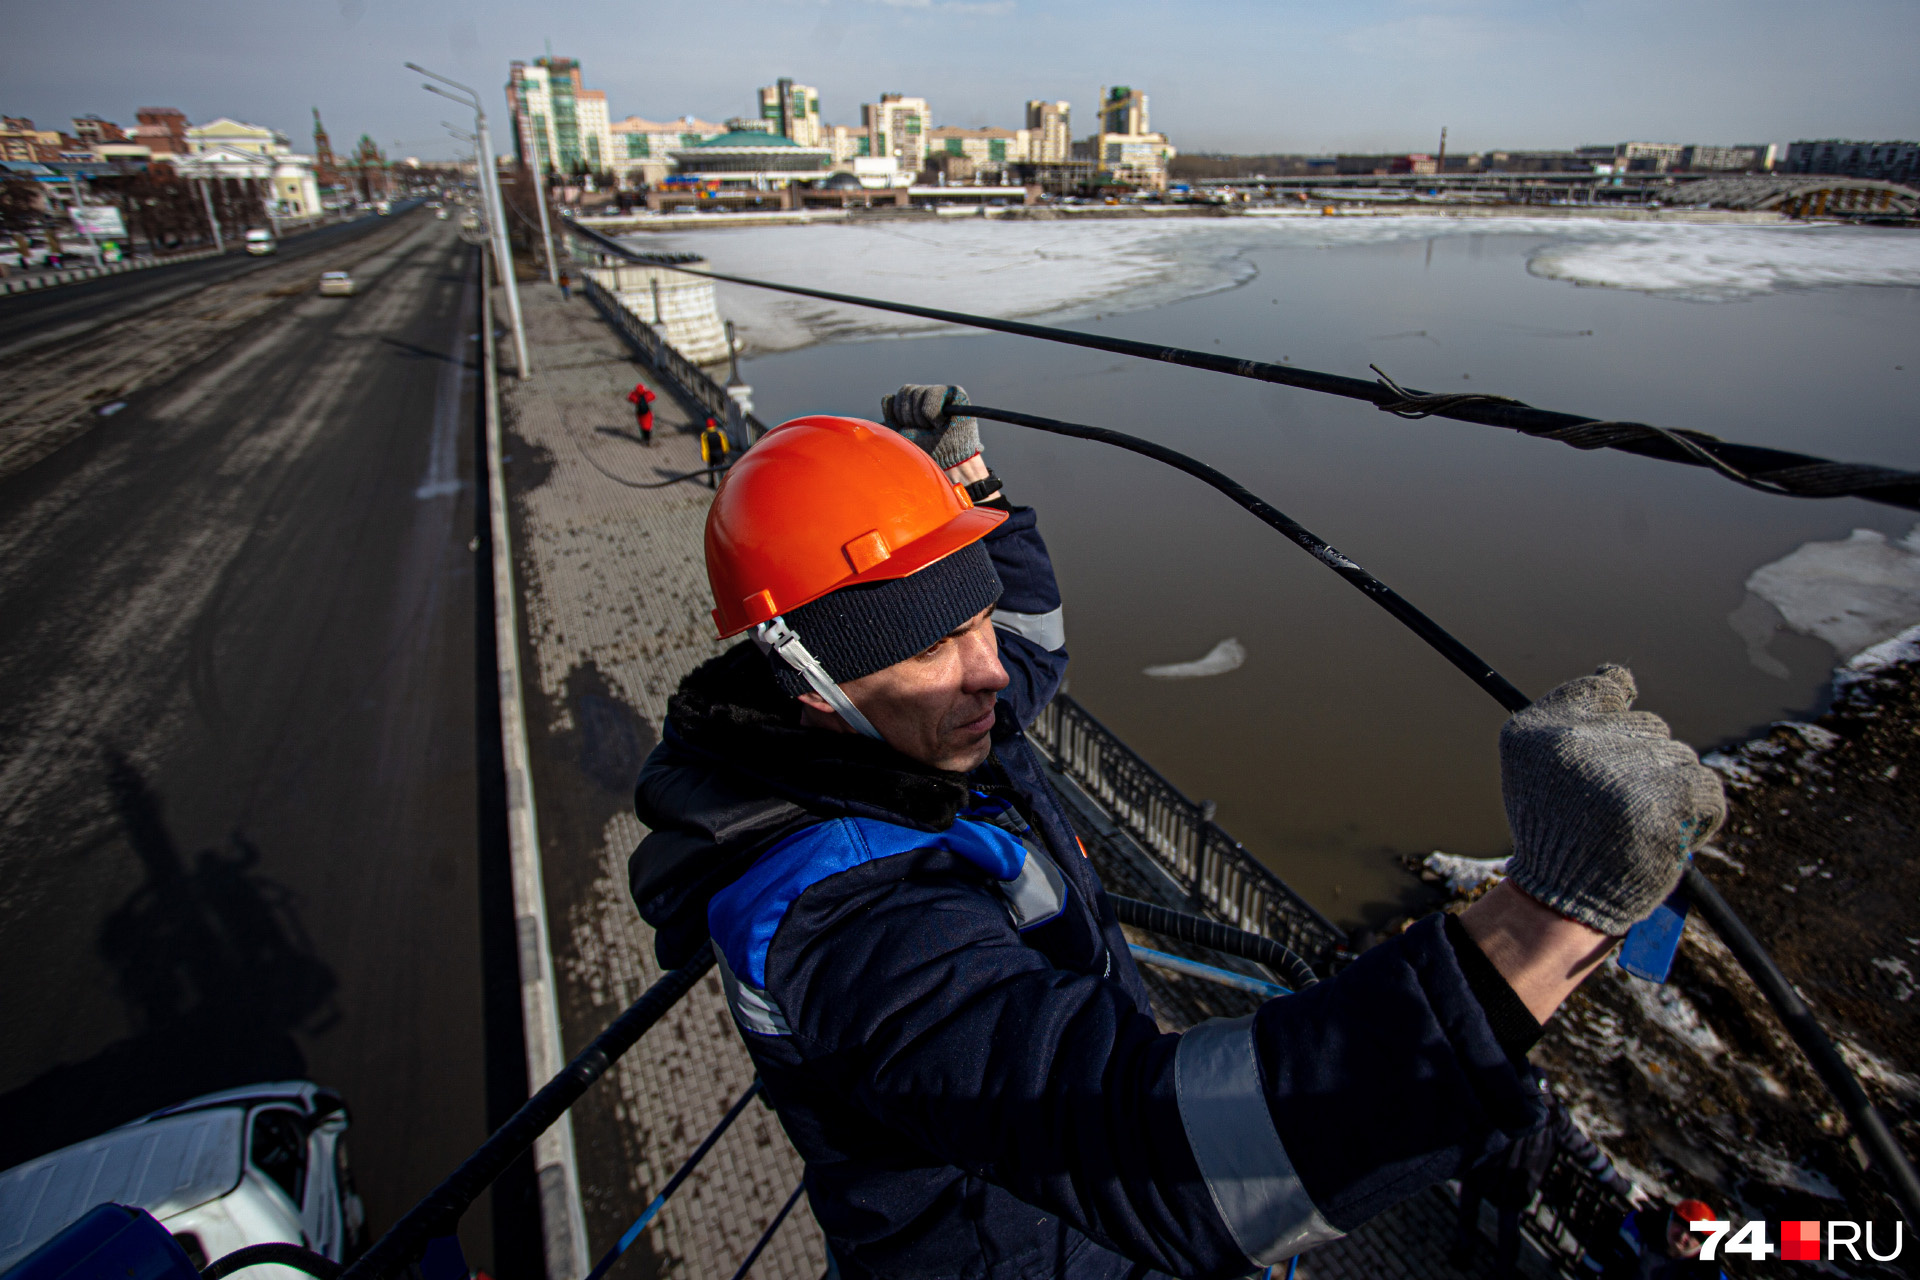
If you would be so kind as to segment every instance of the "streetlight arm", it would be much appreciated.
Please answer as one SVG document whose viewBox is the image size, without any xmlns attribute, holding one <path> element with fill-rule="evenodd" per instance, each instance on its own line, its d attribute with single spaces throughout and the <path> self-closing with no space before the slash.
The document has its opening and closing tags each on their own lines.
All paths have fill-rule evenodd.
<svg viewBox="0 0 1920 1280">
<path fill-rule="evenodd" d="M 415 63 L 409 61 L 404 64 L 407 68 L 460 90 L 467 94 L 478 111 L 479 94 L 471 87 L 429 70 Z"/>
<path fill-rule="evenodd" d="M 447 98 L 474 111 L 477 118 L 484 120 L 484 112 L 476 101 L 462 98 L 455 94 L 431 84 L 423 84 L 421 88 Z"/>
</svg>

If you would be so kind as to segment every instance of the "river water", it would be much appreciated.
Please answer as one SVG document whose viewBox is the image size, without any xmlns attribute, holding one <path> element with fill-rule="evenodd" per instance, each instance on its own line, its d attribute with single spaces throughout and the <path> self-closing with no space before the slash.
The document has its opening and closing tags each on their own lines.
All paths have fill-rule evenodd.
<svg viewBox="0 0 1920 1280">
<path fill-rule="evenodd" d="M 1408 387 L 1496 392 L 1597 417 L 1648 421 L 1847 460 L 1920 469 L 1920 236 L 1844 229 L 1824 239 L 1771 229 L 1380 220 L 1358 229 L 1228 223 L 1181 229 L 911 224 L 874 233 L 827 226 L 644 237 L 643 246 L 696 249 L 722 269 L 963 309 L 1045 314 L 1094 332 L 1262 358 L 1363 377 L 1375 362 Z M 1854 500 L 1803 502 L 1755 493 L 1699 470 L 1441 420 L 1401 421 L 1361 403 L 1023 339 L 935 330 L 900 341 L 886 316 L 787 303 L 723 286 L 721 307 L 764 352 L 742 362 L 763 421 L 825 411 L 877 417 L 879 395 L 904 382 L 960 382 L 977 402 L 1113 427 L 1164 442 L 1218 466 L 1359 561 L 1533 695 L 1607 660 L 1630 664 L 1650 708 L 1702 751 L 1818 709 L 1836 653 L 1826 642 L 1790 631 L 1745 589 L 1749 575 L 1804 545 L 1867 529 L 1898 540 L 1915 525 L 1911 514 Z M 983 422 L 989 458 L 1015 501 L 1038 507 L 1066 600 L 1072 693 L 1190 795 L 1218 802 L 1218 822 L 1338 922 L 1375 922 L 1421 899 L 1399 858 L 1434 850 L 1485 858 L 1507 851 L 1495 746 L 1502 710 L 1358 592 L 1213 491 L 1156 463 L 1110 448 Z M 1230 638 L 1245 651 L 1238 668 L 1196 679 L 1153 679 L 1145 668 L 1199 659 Z"/>
</svg>

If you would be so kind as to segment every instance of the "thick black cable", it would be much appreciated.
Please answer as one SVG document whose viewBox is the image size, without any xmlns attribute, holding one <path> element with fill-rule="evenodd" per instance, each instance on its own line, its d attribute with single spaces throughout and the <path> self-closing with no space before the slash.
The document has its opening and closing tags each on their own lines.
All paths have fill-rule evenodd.
<svg viewBox="0 0 1920 1280">
<path fill-rule="evenodd" d="M 1582 449 L 1609 448 L 1654 459 L 1710 468 L 1737 482 L 1777 494 L 1820 498 L 1850 496 L 1909 510 L 1920 510 L 1920 472 L 1848 463 L 1788 451 L 1724 441 L 1702 432 L 1669 430 L 1644 424 L 1602 420 L 1535 407 L 1513 398 L 1484 393 L 1429 394 L 1407 389 L 1384 378 L 1375 382 L 1308 369 L 1078 331 L 771 282 L 688 266 L 683 256 L 640 253 L 599 232 L 562 219 L 571 232 L 626 260 L 713 280 L 1205 370 L 1363 401 L 1407 419 L 1436 416 L 1508 429 Z"/>
<path fill-rule="evenodd" d="M 1154 459 L 1202 480 L 1299 545 L 1414 632 L 1509 711 L 1524 709 L 1531 701 L 1484 660 L 1372 574 L 1295 521 L 1223 473 L 1187 455 L 1161 445 L 1117 431 L 972 404 L 964 412 L 975 417 L 1019 425 L 1056 434 L 1107 443 Z"/>
<path fill-rule="evenodd" d="M 1171 909 L 1154 903 L 1111 894 L 1107 895 L 1119 922 L 1153 933 L 1253 961 L 1269 968 L 1295 992 L 1317 983 L 1318 978 L 1311 966 L 1299 955 L 1273 939 L 1211 919 Z"/>
<path fill-rule="evenodd" d="M 279 1265 L 301 1271 L 320 1280 L 334 1280 L 342 1274 L 342 1265 L 334 1260 L 301 1245 L 290 1243 L 265 1243 L 245 1247 L 227 1254 L 211 1262 L 200 1272 L 201 1280 L 219 1280 L 247 1268 L 262 1265 Z"/>
<path fill-rule="evenodd" d="M 712 948 L 702 948 L 693 960 L 660 978 L 426 1197 L 415 1205 L 342 1275 L 342 1280 L 379 1280 L 394 1274 L 419 1257 L 429 1239 L 452 1233 L 460 1217 L 501 1173 L 533 1144 L 598 1078 L 668 1012 L 715 963 Z"/>
<path fill-rule="evenodd" d="M 1720 936 L 1767 999 L 1817 1075 L 1845 1112 L 1856 1136 L 1888 1182 L 1910 1228 L 1920 1232 L 1920 1176 L 1823 1027 L 1766 950 L 1716 888 L 1696 866 L 1689 864 L 1682 882 L 1693 903 Z"/>
<path fill-rule="evenodd" d="M 1920 1233 L 1920 1176 L 1828 1036 L 1763 947 L 1698 868 L 1689 863 L 1685 876 L 1686 887 L 1729 949 L 1781 1019 L 1866 1146 L 1910 1226 Z M 1389 611 L 1512 713 L 1530 704 L 1528 698 L 1464 646 L 1354 562 L 1216 469 L 1164 446 L 1115 431 L 970 404 L 966 414 L 1072 437 L 1107 443 L 1162 461 L 1211 485 L 1290 538 Z"/>
</svg>

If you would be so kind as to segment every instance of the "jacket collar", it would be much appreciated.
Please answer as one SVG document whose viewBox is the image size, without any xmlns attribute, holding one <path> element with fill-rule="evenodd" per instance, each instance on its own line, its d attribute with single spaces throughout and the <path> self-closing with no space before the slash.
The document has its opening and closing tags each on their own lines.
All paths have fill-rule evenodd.
<svg viewBox="0 0 1920 1280">
<path fill-rule="evenodd" d="M 858 735 L 835 733 L 802 725 L 797 702 L 776 685 L 766 659 L 749 640 L 690 672 L 669 703 L 666 737 L 674 746 L 716 768 L 737 774 L 820 817 L 863 816 L 932 831 L 946 830 L 968 800 L 969 775 L 936 769 L 908 758 L 884 743 Z"/>
</svg>

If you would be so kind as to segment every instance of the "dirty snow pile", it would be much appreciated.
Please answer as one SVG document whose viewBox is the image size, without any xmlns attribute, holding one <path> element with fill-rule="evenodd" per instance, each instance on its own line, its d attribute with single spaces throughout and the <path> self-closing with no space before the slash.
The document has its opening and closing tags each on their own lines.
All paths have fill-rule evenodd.
<svg viewBox="0 0 1920 1280">
<path fill-rule="evenodd" d="M 1508 860 L 1504 858 L 1490 859 L 1475 859 L 1433 851 L 1421 864 L 1424 870 L 1437 876 L 1444 882 L 1449 893 L 1456 895 L 1467 893 L 1494 879 L 1504 877 Z"/>
</svg>

